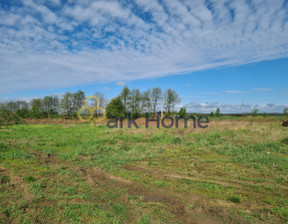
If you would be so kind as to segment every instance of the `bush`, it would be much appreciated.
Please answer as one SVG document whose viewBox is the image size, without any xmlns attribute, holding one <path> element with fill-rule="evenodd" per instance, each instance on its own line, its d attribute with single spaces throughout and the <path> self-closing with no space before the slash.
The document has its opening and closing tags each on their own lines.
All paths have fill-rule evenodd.
<svg viewBox="0 0 288 224">
<path fill-rule="evenodd" d="M 187 112 L 185 107 L 184 107 L 180 108 L 180 109 L 178 113 L 178 116 L 182 117 L 186 117 L 187 116 Z"/>
<path fill-rule="evenodd" d="M 106 114 L 107 118 L 112 118 L 114 117 L 119 119 L 126 116 L 126 110 L 123 103 L 122 102 L 120 97 L 115 97 L 117 98 L 112 99 L 110 103 L 107 105 L 106 110 Z"/>
<path fill-rule="evenodd" d="M 4 111 L 0 111 L 0 126 L 6 126 L 18 124 L 25 124 L 26 122 L 20 117 L 12 112 L 7 110 L 2 110 Z"/>
<path fill-rule="evenodd" d="M 227 199 L 230 201 L 234 203 L 240 203 L 240 197 L 238 196 L 231 196 Z"/>
<path fill-rule="evenodd" d="M 2 175 L 0 178 L 0 182 L 1 184 L 5 184 L 10 182 L 10 177 L 6 175 Z"/>
<path fill-rule="evenodd" d="M 257 108 L 253 108 L 251 112 L 251 114 L 254 118 L 255 117 L 258 115 L 259 110 Z"/>
<path fill-rule="evenodd" d="M 24 179 L 26 182 L 34 182 L 35 180 L 36 179 L 32 176 L 25 176 Z"/>
</svg>

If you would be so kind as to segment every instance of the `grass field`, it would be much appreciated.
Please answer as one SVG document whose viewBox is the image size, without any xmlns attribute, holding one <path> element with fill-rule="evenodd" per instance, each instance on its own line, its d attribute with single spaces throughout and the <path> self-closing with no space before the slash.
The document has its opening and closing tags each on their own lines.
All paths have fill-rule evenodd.
<svg viewBox="0 0 288 224">
<path fill-rule="evenodd" d="M 26 124 L 0 128 L 0 223 L 136 223 L 140 224 L 157 223 L 288 223 L 288 129 L 281 126 L 282 118 L 228 118 L 219 120 L 212 120 L 207 129 L 176 128 L 168 129 L 145 128 L 135 129 L 110 129 L 103 125 L 91 128 L 89 124 Z"/>
</svg>

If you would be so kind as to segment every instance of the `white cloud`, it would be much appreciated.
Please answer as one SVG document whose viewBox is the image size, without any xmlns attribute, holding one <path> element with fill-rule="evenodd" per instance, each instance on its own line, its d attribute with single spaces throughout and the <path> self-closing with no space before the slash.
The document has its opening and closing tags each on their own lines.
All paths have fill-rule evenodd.
<svg viewBox="0 0 288 224">
<path fill-rule="evenodd" d="M 216 92 L 205 92 L 202 94 L 209 95 L 218 95 L 218 93 Z"/>
<path fill-rule="evenodd" d="M 256 88 L 251 90 L 256 91 L 272 91 L 274 89 L 268 89 L 262 88 L 264 89 L 258 89 Z"/>
<path fill-rule="evenodd" d="M 188 84 L 185 86 L 190 87 L 191 87 L 191 84 Z"/>
<path fill-rule="evenodd" d="M 62 88 L 85 84 L 129 81 L 139 79 L 160 77 L 176 74 L 185 74 L 196 71 L 226 66 L 231 66 L 260 61 L 288 57 L 288 17 L 287 10 L 280 0 L 274 1 L 230 1 L 226 4 L 222 1 L 199 1 L 181 0 L 166 1 L 149 0 L 145 1 L 137 0 L 133 3 L 125 4 L 121 1 L 112 0 L 108 1 L 77 1 L 71 0 L 64 4 L 57 0 L 38 1 L 30 0 L 22 0 L 23 8 L 16 5 L 4 10 L 0 7 L 0 75 L 1 79 L 0 88 L 0 94 L 35 89 L 49 89 Z"/>
<path fill-rule="evenodd" d="M 232 90 L 227 90 L 224 92 L 229 93 L 235 94 L 248 93 L 246 91 L 242 91 Z"/>
<path fill-rule="evenodd" d="M 110 88 L 105 86 L 101 89 L 106 90 L 110 90 Z"/>
<path fill-rule="evenodd" d="M 121 86 L 125 86 L 126 85 L 125 82 L 117 82 L 116 85 Z"/>
<path fill-rule="evenodd" d="M 215 103 L 191 103 L 185 106 L 186 107 L 188 112 L 205 113 L 215 112 L 217 108 L 220 108 L 221 113 L 251 113 L 252 109 L 255 108 L 259 109 L 259 112 L 262 113 L 266 112 L 267 113 L 282 113 L 284 108 L 288 107 L 288 104 L 285 105 L 268 103 L 269 104 L 244 104 L 246 103 L 239 104 L 235 104 L 221 103 L 223 104 Z"/>
</svg>

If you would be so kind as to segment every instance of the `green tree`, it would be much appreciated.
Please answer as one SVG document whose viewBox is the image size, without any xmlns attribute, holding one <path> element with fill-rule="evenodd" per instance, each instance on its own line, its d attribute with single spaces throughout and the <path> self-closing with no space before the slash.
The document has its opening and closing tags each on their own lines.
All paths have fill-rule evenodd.
<svg viewBox="0 0 288 224">
<path fill-rule="evenodd" d="M 156 112 L 156 110 L 157 106 L 161 100 L 162 91 L 160 87 L 154 87 L 151 92 L 151 104 L 153 111 L 154 115 Z"/>
<path fill-rule="evenodd" d="M 17 110 L 16 114 L 20 117 L 23 118 L 28 118 L 29 117 L 29 113 L 28 109 L 24 108 L 20 108 L 22 109 Z"/>
<path fill-rule="evenodd" d="M 42 105 L 43 111 L 44 111 L 47 117 L 55 116 L 57 113 L 57 109 L 59 105 L 59 98 L 56 96 L 46 96 L 43 98 Z"/>
<path fill-rule="evenodd" d="M 121 101 L 122 99 L 123 104 L 127 111 L 128 109 L 128 104 L 130 92 L 130 90 L 126 85 L 121 92 L 120 95 Z"/>
<path fill-rule="evenodd" d="M 69 118 L 73 118 L 72 117 L 74 111 L 73 98 L 73 94 L 69 92 L 66 92 L 62 98 L 61 101 L 60 105 L 61 109 L 64 114 L 65 115 Z"/>
<path fill-rule="evenodd" d="M 7 103 L 7 110 L 12 111 L 10 112 L 15 112 L 20 109 L 21 109 L 19 103 L 12 101 L 11 101 Z"/>
<path fill-rule="evenodd" d="M 221 115 L 220 108 L 217 108 L 215 114 L 214 113 L 215 117 L 220 117 Z"/>
<path fill-rule="evenodd" d="M 72 109 L 73 117 L 76 117 L 79 109 L 83 106 L 85 99 L 85 95 L 83 91 L 80 90 L 78 91 L 77 92 L 72 94 Z"/>
<path fill-rule="evenodd" d="M 254 117 L 256 117 L 258 115 L 259 111 L 259 109 L 255 108 L 254 107 L 251 111 L 251 115 Z"/>
<path fill-rule="evenodd" d="M 31 108 L 29 112 L 29 117 L 33 118 L 37 118 L 38 119 L 43 118 L 45 117 L 42 110 L 42 99 L 40 98 L 35 98 L 30 101 Z"/>
<path fill-rule="evenodd" d="M 284 108 L 283 111 L 284 116 L 288 116 L 288 108 Z"/>
<path fill-rule="evenodd" d="M 114 117 L 119 119 L 126 116 L 126 109 L 122 101 L 120 96 L 113 98 L 109 103 L 106 108 L 106 114 L 107 118 L 111 118 Z"/>
<path fill-rule="evenodd" d="M 149 89 L 144 92 L 143 93 L 141 99 L 141 107 L 142 113 L 151 112 L 151 90 Z"/>
<path fill-rule="evenodd" d="M 185 107 L 181 107 L 178 113 L 178 116 L 182 117 L 186 117 L 187 116 L 187 112 Z"/>
<path fill-rule="evenodd" d="M 128 106 L 130 113 L 131 111 L 131 116 L 132 118 L 136 118 L 140 117 L 141 110 L 140 105 L 141 107 L 141 101 L 142 97 L 141 93 L 139 89 L 134 89 L 130 92 L 129 97 L 129 108 Z"/>
<path fill-rule="evenodd" d="M 165 92 L 164 97 L 166 109 L 166 111 L 169 115 L 170 114 L 174 108 L 176 104 L 181 102 L 181 100 L 178 95 L 178 93 L 174 90 L 170 88 L 168 88 Z"/>
</svg>

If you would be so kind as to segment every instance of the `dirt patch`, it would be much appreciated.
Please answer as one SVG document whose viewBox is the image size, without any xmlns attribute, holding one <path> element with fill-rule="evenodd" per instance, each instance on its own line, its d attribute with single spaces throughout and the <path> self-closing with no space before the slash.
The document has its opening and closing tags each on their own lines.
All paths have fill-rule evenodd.
<svg viewBox="0 0 288 224">
<path fill-rule="evenodd" d="M 190 194 L 190 195 L 173 192 L 167 189 L 162 189 L 150 187 L 145 187 L 136 182 L 135 182 L 121 178 L 106 172 L 102 169 L 97 167 L 88 168 L 80 168 L 78 167 L 74 169 L 79 177 L 86 178 L 88 183 L 93 187 L 97 187 L 97 185 L 104 185 L 110 189 L 121 188 L 126 189 L 128 194 L 135 197 L 139 198 L 140 201 L 147 202 L 155 202 L 164 204 L 166 208 L 169 213 L 175 216 L 175 219 L 184 223 L 211 223 L 215 224 L 220 223 L 231 223 L 229 216 L 229 211 L 225 207 L 213 205 L 210 200 L 202 196 Z M 188 207 L 188 204 L 192 202 L 197 203 L 196 207 L 192 209 Z M 130 202 L 124 199 L 123 203 L 128 203 Z M 243 223 L 239 217 L 238 223 Z M 222 218 L 227 217 L 229 218 Z"/>
</svg>

